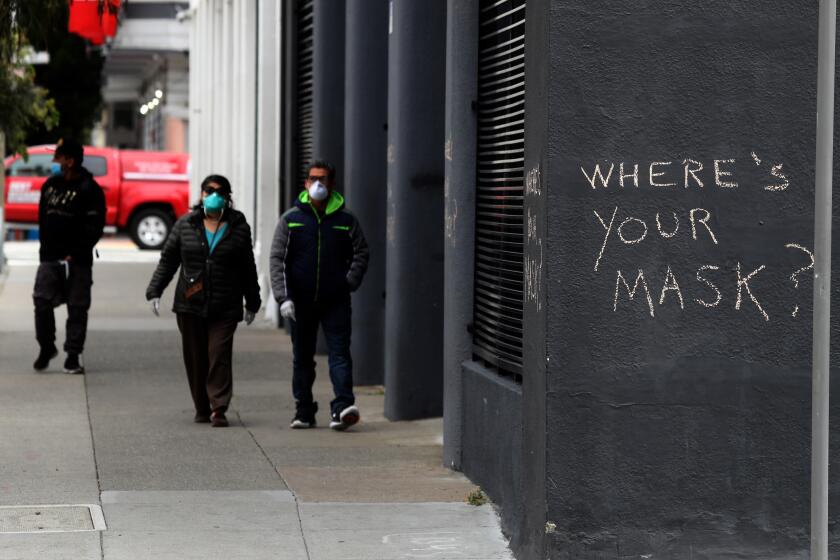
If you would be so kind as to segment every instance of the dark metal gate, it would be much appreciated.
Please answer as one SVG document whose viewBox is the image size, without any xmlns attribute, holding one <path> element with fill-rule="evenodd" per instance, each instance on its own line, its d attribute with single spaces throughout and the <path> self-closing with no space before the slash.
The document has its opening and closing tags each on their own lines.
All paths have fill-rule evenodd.
<svg viewBox="0 0 840 560">
<path fill-rule="evenodd" d="M 474 297 L 474 355 L 500 372 L 521 379 L 523 353 L 522 349 L 524 285 L 524 223 L 523 208 L 524 194 L 525 0 L 480 0 L 478 79 L 478 133 L 476 219 L 476 255 Z"/>
<path fill-rule="evenodd" d="M 313 70 L 314 48 L 314 9 L 313 0 L 298 0 L 297 5 L 296 17 L 297 29 L 295 94 L 296 98 L 296 132 L 295 153 L 297 173 L 297 183 L 292 190 L 296 192 L 303 187 L 303 183 L 308 172 L 308 167 L 313 155 Z"/>
</svg>

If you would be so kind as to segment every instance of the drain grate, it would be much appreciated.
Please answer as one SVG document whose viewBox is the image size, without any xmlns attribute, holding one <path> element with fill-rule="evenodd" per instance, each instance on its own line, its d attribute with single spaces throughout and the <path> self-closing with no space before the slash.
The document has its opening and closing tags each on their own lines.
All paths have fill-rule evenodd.
<svg viewBox="0 0 840 560">
<path fill-rule="evenodd" d="M 97 505 L 36 505 L 32 506 L 0 506 L 0 533 L 43 533 L 66 532 L 97 531 L 105 530 L 105 523 L 101 508 Z"/>
</svg>

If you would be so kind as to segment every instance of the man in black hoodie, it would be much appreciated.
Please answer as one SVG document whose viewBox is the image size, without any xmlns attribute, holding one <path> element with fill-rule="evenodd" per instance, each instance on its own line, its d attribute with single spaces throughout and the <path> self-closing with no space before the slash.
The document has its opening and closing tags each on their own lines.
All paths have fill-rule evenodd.
<svg viewBox="0 0 840 560">
<path fill-rule="evenodd" d="M 44 370 L 58 353 L 55 343 L 56 333 L 54 308 L 66 302 L 68 310 L 64 350 L 67 354 L 63 371 L 76 374 L 84 373 L 82 354 L 86 336 L 88 313 L 91 301 L 93 249 L 103 233 L 106 211 L 103 191 L 86 169 L 82 167 L 84 153 L 82 145 L 72 141 L 65 141 L 56 147 L 53 162 L 53 174 L 42 187 L 39 208 L 40 261 L 36 277 L 33 295 L 35 314 L 36 337 L 41 350 L 33 366 L 38 371 Z"/>
</svg>

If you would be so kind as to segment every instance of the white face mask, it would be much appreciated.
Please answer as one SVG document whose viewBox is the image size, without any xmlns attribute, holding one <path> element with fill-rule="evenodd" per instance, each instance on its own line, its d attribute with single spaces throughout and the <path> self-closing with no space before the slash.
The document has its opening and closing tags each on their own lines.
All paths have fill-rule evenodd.
<svg viewBox="0 0 840 560">
<path fill-rule="evenodd" d="M 329 192 L 327 188 L 324 184 L 319 181 L 314 181 L 316 182 L 312 183 L 308 190 L 309 196 L 312 200 L 317 201 L 321 201 L 325 200 L 329 196 Z"/>
</svg>

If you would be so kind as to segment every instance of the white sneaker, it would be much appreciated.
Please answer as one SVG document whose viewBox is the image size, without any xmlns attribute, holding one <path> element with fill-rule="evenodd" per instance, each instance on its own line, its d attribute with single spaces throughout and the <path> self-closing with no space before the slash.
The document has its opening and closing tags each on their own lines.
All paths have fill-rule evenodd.
<svg viewBox="0 0 840 560">
<path fill-rule="evenodd" d="M 344 408 L 339 414 L 333 413 L 330 428 L 337 431 L 343 431 L 359 422 L 360 418 L 360 412 L 356 406 L 351 406 Z"/>
<path fill-rule="evenodd" d="M 305 429 L 314 428 L 316 425 L 314 418 L 310 420 L 305 419 L 296 416 L 290 424 L 290 428 L 295 429 Z"/>
</svg>

